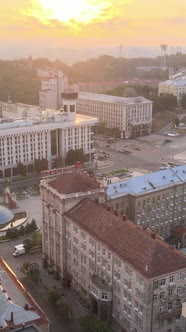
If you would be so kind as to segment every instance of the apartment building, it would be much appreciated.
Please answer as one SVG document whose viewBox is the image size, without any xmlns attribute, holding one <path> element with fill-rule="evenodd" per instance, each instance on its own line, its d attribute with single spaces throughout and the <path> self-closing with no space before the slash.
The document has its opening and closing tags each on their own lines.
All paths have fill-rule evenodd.
<svg viewBox="0 0 186 332">
<path fill-rule="evenodd" d="M 105 319 L 112 323 L 114 331 L 154 332 L 177 331 L 182 331 L 184 324 L 181 318 L 182 305 L 186 298 L 185 288 L 186 274 L 186 257 L 182 254 L 168 245 L 153 233 L 145 231 L 135 224 L 112 213 L 101 204 L 96 203 L 90 193 L 88 199 L 84 193 L 84 197 L 78 197 L 79 202 L 74 205 L 74 193 L 72 197 L 72 204 L 63 196 L 59 197 L 59 189 L 50 183 L 41 185 L 43 206 L 43 240 L 44 246 L 43 251 L 44 259 L 51 264 L 62 278 L 67 272 L 71 278 L 71 285 L 75 292 L 79 293 L 87 303 L 87 308 L 100 319 Z M 69 206 L 64 210 L 67 201 Z M 62 189 L 65 190 L 65 184 Z"/>
<path fill-rule="evenodd" d="M 178 103 L 179 104 L 184 93 L 185 95 L 186 93 L 186 75 L 178 75 L 180 74 L 173 76 L 169 80 L 159 83 L 158 90 L 158 94 L 172 94 L 175 96 L 176 96 Z"/>
<path fill-rule="evenodd" d="M 77 112 L 83 114 L 91 116 L 95 116 L 99 119 L 99 124 L 103 124 L 110 128 L 119 128 L 121 134 L 121 138 L 127 138 L 140 136 L 150 134 L 152 126 L 152 102 L 143 97 L 128 97 L 128 98 L 85 92 L 79 92 L 77 103 Z"/>
<path fill-rule="evenodd" d="M 139 225 L 141 225 L 154 231 L 164 238 L 171 236 L 173 233 L 173 229 L 178 226 L 186 226 L 186 218 L 185 214 L 186 208 L 186 165 L 183 165 L 147 174 L 126 180 L 124 180 L 108 185 L 106 197 L 107 205 L 118 214 L 127 216 L 130 220 Z"/>
<path fill-rule="evenodd" d="M 42 69 L 38 69 L 37 74 L 39 75 L 37 76 L 41 78 L 41 89 L 39 93 L 39 104 L 42 109 L 47 109 L 45 108 L 54 109 L 58 109 L 62 107 L 63 101 L 61 95 L 64 92 L 68 85 L 68 80 L 67 76 L 65 76 L 63 72 L 54 68 L 40 68 Z"/>
<path fill-rule="evenodd" d="M 105 197 L 104 188 L 92 177 L 90 177 L 86 172 L 76 171 L 67 173 L 50 181 L 46 180 L 42 180 L 40 185 L 42 202 L 43 226 L 42 225 L 43 233 L 42 231 L 43 239 L 43 260 L 45 265 L 51 265 L 60 276 L 64 276 L 64 264 L 63 260 L 65 247 L 64 247 L 63 236 L 65 239 L 65 229 L 63 223 L 63 214 L 75 205 L 81 200 L 86 197 L 89 197 L 99 203 L 104 204 Z"/>
<path fill-rule="evenodd" d="M 53 161 L 59 156 L 65 157 L 68 151 L 82 148 L 84 152 L 87 156 L 87 160 L 91 160 L 93 153 L 94 153 L 92 135 L 93 133 L 91 128 L 97 123 L 97 119 L 92 117 L 76 114 L 76 104 L 77 94 L 72 91 L 70 91 L 63 94 L 64 111 L 53 111 L 49 110 L 43 111 L 38 110 L 34 113 L 32 118 L 23 119 L 11 121 L 3 118 L 0 123 L 0 177 L 8 177 L 17 175 L 17 164 L 20 162 L 27 166 L 28 172 L 33 172 L 33 168 L 34 160 L 45 158 L 49 161 L 49 168 L 52 168 Z"/>
</svg>

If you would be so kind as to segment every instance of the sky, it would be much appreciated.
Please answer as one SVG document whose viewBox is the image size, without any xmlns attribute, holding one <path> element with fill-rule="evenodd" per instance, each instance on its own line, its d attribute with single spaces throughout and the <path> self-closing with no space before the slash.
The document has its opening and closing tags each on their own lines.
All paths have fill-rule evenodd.
<svg viewBox="0 0 186 332">
<path fill-rule="evenodd" d="M 0 7 L 0 34 L 1 46 L 6 54 L 6 49 L 22 49 L 26 48 L 33 49 L 40 48 L 49 49 L 62 48 L 82 50 L 90 48 L 93 49 L 117 49 L 118 53 L 122 50 L 123 56 L 127 55 L 127 50 L 133 47 L 138 48 L 160 48 L 160 44 L 169 44 L 169 52 L 173 53 L 186 46 L 186 0 L 77 0 L 1 0 Z"/>
</svg>

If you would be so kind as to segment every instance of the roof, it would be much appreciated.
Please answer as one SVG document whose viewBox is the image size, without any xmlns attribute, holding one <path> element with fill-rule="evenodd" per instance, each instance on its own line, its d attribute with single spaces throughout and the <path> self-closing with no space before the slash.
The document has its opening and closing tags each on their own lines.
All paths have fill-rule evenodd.
<svg viewBox="0 0 186 332">
<path fill-rule="evenodd" d="M 91 86 L 102 86 L 109 85 L 107 86 L 112 85 L 118 85 L 116 84 L 123 85 L 124 83 L 124 81 L 100 81 L 96 82 L 92 81 L 94 82 L 78 82 L 79 87 L 80 86 L 85 86 L 83 85 L 88 86 L 86 85 Z"/>
<path fill-rule="evenodd" d="M 174 230 L 175 233 L 180 234 L 185 234 L 186 232 L 186 227 L 182 227 L 180 226 L 181 227 L 176 227 Z"/>
<path fill-rule="evenodd" d="M 131 265 L 144 276 L 147 278 L 152 278 L 186 268 L 186 258 L 178 251 L 167 244 L 158 236 L 153 235 L 129 221 L 125 221 L 120 217 L 116 216 L 101 205 L 97 204 L 86 197 L 70 210 L 63 215 L 69 218 L 85 231 L 98 240 L 106 245 L 110 250 L 118 255 L 124 261 Z"/>
<path fill-rule="evenodd" d="M 163 82 L 159 83 L 161 85 L 159 86 L 164 85 L 181 86 L 186 86 L 186 75 L 184 75 L 171 79 L 167 80 Z"/>
<path fill-rule="evenodd" d="M 97 189 L 101 188 L 100 187 L 100 183 L 95 180 L 95 178 L 82 171 L 77 171 L 69 173 L 68 173 L 61 176 L 53 180 L 48 182 L 49 187 L 51 187 L 57 191 L 58 193 L 67 194 L 77 193 L 81 192 L 85 192 Z"/>
<path fill-rule="evenodd" d="M 152 104 L 153 102 L 141 96 L 135 97 L 122 97 L 106 95 L 102 94 L 98 94 L 89 92 L 81 92 L 80 90 L 78 97 L 78 99 L 82 99 L 93 100 L 101 102 L 115 103 L 118 104 L 125 105 L 132 104 L 130 105 L 141 103 L 150 103 Z"/>
<path fill-rule="evenodd" d="M 108 199 L 112 199 L 126 195 L 130 194 L 133 195 L 139 195 L 160 190 L 164 188 L 170 186 L 174 186 L 175 184 L 186 183 L 186 165 L 182 165 L 173 168 L 169 168 L 155 172 L 151 173 L 147 173 L 147 174 L 126 180 L 119 181 L 119 182 L 108 185 L 107 191 L 107 195 Z"/>
<path fill-rule="evenodd" d="M 22 324 L 29 324 L 33 322 L 38 325 L 43 324 L 48 324 L 48 321 L 44 313 L 21 283 L 2 257 L 0 257 L 1 282 L 0 289 L 0 330 L 1 326 L 9 328 L 14 328 L 22 326 Z"/>
</svg>

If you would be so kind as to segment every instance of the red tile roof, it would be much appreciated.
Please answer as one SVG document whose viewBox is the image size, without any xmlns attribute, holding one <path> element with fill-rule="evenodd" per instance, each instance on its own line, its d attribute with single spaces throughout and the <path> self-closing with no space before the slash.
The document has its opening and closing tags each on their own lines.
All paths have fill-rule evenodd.
<svg viewBox="0 0 186 332">
<path fill-rule="evenodd" d="M 102 206 L 87 198 L 80 202 L 74 207 L 64 214 L 95 238 L 105 244 L 122 259 L 130 264 L 143 275 L 147 278 L 152 278 L 179 270 L 185 268 L 186 268 L 186 257 L 181 253 L 166 243 L 157 236 L 151 234 L 129 221 L 124 221 L 122 218 L 115 215 Z"/>
<path fill-rule="evenodd" d="M 95 178 L 82 171 L 77 171 L 69 173 L 68 173 L 61 176 L 49 182 L 49 186 L 56 190 L 59 193 L 65 194 L 69 194 L 81 192 L 85 192 L 97 189 L 101 188 L 100 187 L 100 183 L 95 180 Z"/>
</svg>

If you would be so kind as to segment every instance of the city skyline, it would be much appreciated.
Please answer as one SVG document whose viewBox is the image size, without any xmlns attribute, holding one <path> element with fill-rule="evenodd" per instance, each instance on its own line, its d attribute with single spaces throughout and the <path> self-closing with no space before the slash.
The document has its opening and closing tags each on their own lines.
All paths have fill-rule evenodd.
<svg viewBox="0 0 186 332">
<path fill-rule="evenodd" d="M 14 0 L 12 5 L 12 1 L 1 3 L 1 25 L 0 33 L 2 46 L 6 55 L 6 49 L 15 50 L 15 54 L 19 48 L 33 50 L 38 48 L 53 49 L 61 48 L 82 50 L 85 49 L 92 49 L 115 50 L 115 55 L 119 55 L 119 48 L 122 44 L 122 56 L 130 56 L 126 50 L 135 47 L 139 50 L 144 47 L 148 48 L 157 49 L 163 43 L 170 45 L 170 51 L 173 53 L 182 48 L 186 45 L 186 38 L 184 33 L 186 26 L 185 11 L 186 13 L 186 4 L 184 0 L 165 0 L 164 2 L 143 0 L 139 1 L 133 0 L 70 0 L 66 2 L 62 0 Z"/>
</svg>

